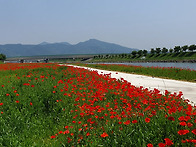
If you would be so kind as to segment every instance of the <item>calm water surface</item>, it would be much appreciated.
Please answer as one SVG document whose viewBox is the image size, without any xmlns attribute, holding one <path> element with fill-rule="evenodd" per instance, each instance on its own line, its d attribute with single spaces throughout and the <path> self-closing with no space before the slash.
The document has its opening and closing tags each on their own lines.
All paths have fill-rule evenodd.
<svg viewBox="0 0 196 147">
<path fill-rule="evenodd" d="M 169 62 L 165 63 L 161 62 L 155 62 L 139 63 L 128 63 L 124 62 L 126 63 L 104 63 L 107 64 L 118 64 L 131 65 L 142 66 L 149 67 L 153 67 L 151 66 L 156 67 L 173 67 L 187 69 L 196 70 L 196 63 L 179 63 Z"/>
</svg>

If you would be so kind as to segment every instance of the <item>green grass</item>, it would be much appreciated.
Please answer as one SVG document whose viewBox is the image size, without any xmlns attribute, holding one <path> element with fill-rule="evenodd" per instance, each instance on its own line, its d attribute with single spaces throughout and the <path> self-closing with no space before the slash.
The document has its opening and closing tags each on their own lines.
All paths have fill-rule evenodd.
<svg viewBox="0 0 196 147">
<path fill-rule="evenodd" d="M 146 60 L 167 60 L 176 61 L 174 60 L 179 61 L 185 61 L 192 60 L 196 60 L 196 52 L 188 52 L 186 53 L 182 52 L 180 53 L 173 53 L 163 54 L 157 55 L 151 56 L 153 55 L 148 55 L 146 58 Z"/>
<path fill-rule="evenodd" d="M 134 57 L 134 56 L 127 57 L 129 56 L 127 56 L 123 58 L 121 57 L 116 57 L 100 58 L 101 59 L 96 58 L 91 61 L 92 62 L 135 62 L 139 61 L 140 63 L 140 61 L 144 62 L 155 61 L 166 61 L 170 62 L 177 61 L 181 61 L 188 62 L 186 61 L 196 60 L 196 52 L 181 52 L 179 53 L 171 53 L 156 55 L 157 54 L 151 55 L 153 54 L 146 54 L 148 55 L 144 58 L 146 59 L 140 59 L 144 56 L 138 56 L 138 55 Z"/>
<path fill-rule="evenodd" d="M 62 66 L 54 64 L 4 64 L 0 66 L 0 146 L 16 146 L 29 147 L 34 146 L 43 147 L 41 146 L 57 147 L 61 146 L 92 147 L 102 146 L 106 147 L 117 146 L 146 146 L 150 144 L 157 146 L 161 144 L 177 146 L 184 146 L 188 147 L 194 146 L 194 140 L 196 132 L 196 120 L 195 116 L 196 112 L 194 107 L 189 104 L 185 100 L 181 98 L 181 93 L 177 94 L 171 94 L 166 91 L 164 95 L 160 94 L 156 89 L 150 91 L 144 88 L 134 86 L 127 82 L 114 79 L 106 75 L 100 75 L 96 72 L 85 70 L 85 69 Z M 185 122 L 185 126 L 180 124 Z M 186 134 L 180 133 L 186 131 Z"/>
<path fill-rule="evenodd" d="M 175 68 L 168 68 L 150 67 L 134 66 L 130 65 L 126 65 L 108 64 L 85 64 L 79 63 L 76 65 L 90 67 L 95 68 L 108 70 L 115 71 L 124 72 L 134 74 L 138 74 L 150 76 L 164 78 L 178 80 L 193 82 L 196 82 L 196 71 L 194 70 L 185 69 Z"/>
</svg>

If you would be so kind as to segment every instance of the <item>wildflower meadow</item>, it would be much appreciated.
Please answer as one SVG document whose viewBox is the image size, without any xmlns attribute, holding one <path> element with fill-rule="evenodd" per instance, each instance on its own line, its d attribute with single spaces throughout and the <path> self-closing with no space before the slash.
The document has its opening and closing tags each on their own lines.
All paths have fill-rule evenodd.
<svg viewBox="0 0 196 147">
<path fill-rule="evenodd" d="M 172 94 L 167 91 L 162 95 L 157 89 L 151 90 L 141 87 L 136 87 L 123 79 L 119 80 L 110 77 L 110 74 L 104 75 L 100 75 L 95 71 L 90 71 L 80 68 L 61 66 L 57 64 L 41 63 L 14 63 L 10 64 L 0 64 L 0 146 L 70 146 L 77 147 L 91 146 L 95 147 L 100 146 L 107 147 L 120 146 L 125 147 L 129 146 L 146 147 L 182 146 L 187 147 L 192 146 L 196 146 L 196 107 L 189 104 L 187 99 L 183 99 L 183 93 L 176 93 Z"/>
</svg>

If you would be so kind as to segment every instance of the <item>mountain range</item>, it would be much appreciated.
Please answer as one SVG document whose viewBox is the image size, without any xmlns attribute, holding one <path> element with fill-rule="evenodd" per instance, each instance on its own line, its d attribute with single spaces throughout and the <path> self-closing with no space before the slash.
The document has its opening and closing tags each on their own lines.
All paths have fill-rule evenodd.
<svg viewBox="0 0 196 147">
<path fill-rule="evenodd" d="M 130 53 L 134 50 L 138 50 L 137 49 L 124 47 L 117 44 L 105 42 L 98 40 L 94 39 L 90 39 L 90 40 L 76 44 L 73 45 L 67 42 L 52 43 L 44 42 L 41 43 L 36 45 L 16 44 L 10 44 L 0 45 L 0 53 L 4 54 L 8 57 L 28 56 L 50 55 L 60 55 L 79 54 L 113 54 L 126 53 Z"/>
</svg>

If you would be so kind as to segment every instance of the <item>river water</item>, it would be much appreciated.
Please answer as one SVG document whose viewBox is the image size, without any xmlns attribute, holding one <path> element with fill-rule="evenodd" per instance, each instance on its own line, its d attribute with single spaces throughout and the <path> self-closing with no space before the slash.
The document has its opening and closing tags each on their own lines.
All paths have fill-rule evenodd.
<svg viewBox="0 0 196 147">
<path fill-rule="evenodd" d="M 186 63 L 188 62 L 183 63 L 177 62 L 178 63 L 172 62 L 148 62 L 144 63 L 144 62 L 139 63 L 141 62 L 135 63 L 129 63 L 125 62 L 123 63 L 103 63 L 106 64 L 118 64 L 131 65 L 142 66 L 149 67 L 153 67 L 151 66 L 156 67 L 173 67 L 187 69 L 196 70 L 196 63 Z"/>
</svg>

